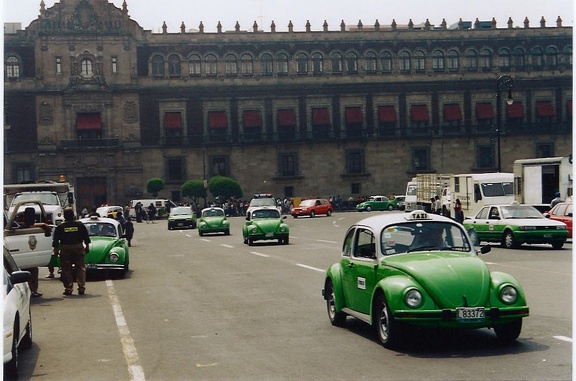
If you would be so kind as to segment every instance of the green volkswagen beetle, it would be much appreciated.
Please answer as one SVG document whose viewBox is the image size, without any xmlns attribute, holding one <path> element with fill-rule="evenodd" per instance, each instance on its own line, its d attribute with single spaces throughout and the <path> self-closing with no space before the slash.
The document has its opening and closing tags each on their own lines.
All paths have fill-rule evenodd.
<svg viewBox="0 0 576 381">
<path fill-rule="evenodd" d="M 246 222 L 242 228 L 244 243 L 250 245 L 252 245 L 255 241 L 266 240 L 278 240 L 279 243 L 285 244 L 289 243 L 289 226 L 283 222 L 286 216 L 282 217 L 280 211 L 274 207 L 258 207 L 248 212 L 246 218 Z"/>
<path fill-rule="evenodd" d="M 200 237 L 208 233 L 223 233 L 226 235 L 230 235 L 230 224 L 225 215 L 224 209 L 217 207 L 210 207 L 204 208 L 201 212 L 201 216 L 200 220 L 198 224 L 198 230 Z"/>
<path fill-rule="evenodd" d="M 477 256 L 490 251 L 490 245 L 479 249 L 479 253 L 473 246 L 467 233 L 461 225 L 446 217 L 419 210 L 404 214 L 383 214 L 364 219 L 349 228 L 343 242 L 340 261 L 329 267 L 326 274 L 323 292 L 329 319 L 334 326 L 344 325 L 349 315 L 373 326 L 377 337 L 384 347 L 392 348 L 400 344 L 404 332 L 420 327 L 439 327 L 451 329 L 469 329 L 492 328 L 500 342 L 511 342 L 519 337 L 522 327 L 522 320 L 530 314 L 525 295 L 519 282 L 511 275 L 501 272 L 489 271 L 487 264 Z"/>
<path fill-rule="evenodd" d="M 391 211 L 398 208 L 398 202 L 396 199 L 392 200 L 385 196 L 370 196 L 366 201 L 359 203 L 356 207 L 357 211 L 361 212 L 363 211 L 367 211 L 369 212 L 373 210 L 376 211 L 382 211 L 389 210 Z"/>
</svg>

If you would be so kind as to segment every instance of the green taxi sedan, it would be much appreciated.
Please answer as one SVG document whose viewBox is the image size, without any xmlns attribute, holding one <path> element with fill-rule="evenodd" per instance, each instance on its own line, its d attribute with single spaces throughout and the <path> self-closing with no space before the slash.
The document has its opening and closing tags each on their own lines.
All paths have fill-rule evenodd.
<svg viewBox="0 0 576 381">
<path fill-rule="evenodd" d="M 393 348 L 400 344 L 405 333 L 423 327 L 454 329 L 493 329 L 498 340 L 505 343 L 515 341 L 521 333 L 523 318 L 530 316 L 524 292 L 518 280 L 509 274 L 497 271 L 490 271 L 486 263 L 477 256 L 489 252 L 490 246 L 475 248 L 463 227 L 449 218 L 418 210 L 404 214 L 383 214 L 363 219 L 348 229 L 341 247 L 341 260 L 328 268 L 325 278 L 323 292 L 329 320 L 334 326 L 342 326 L 350 316 L 368 323 L 373 327 L 377 337 L 383 346 Z"/>
<path fill-rule="evenodd" d="M 485 206 L 472 218 L 467 218 L 463 223 L 475 243 L 486 242 L 496 242 L 509 249 L 516 248 L 524 243 L 533 244 L 551 244 L 554 249 L 561 249 L 568 237 L 568 231 L 565 223 L 548 219 L 535 208 L 529 205 L 511 204 L 507 205 L 495 205 Z"/>
<path fill-rule="evenodd" d="M 278 240 L 279 243 L 284 244 L 289 244 L 289 226 L 284 222 L 286 216 L 282 217 L 279 210 L 274 207 L 259 207 L 247 212 L 246 221 L 242 229 L 244 243 L 252 246 L 254 242 L 264 240 Z"/>
<path fill-rule="evenodd" d="M 356 206 L 356 210 L 360 212 L 365 211 L 369 212 L 373 210 L 378 211 L 383 211 L 387 210 L 391 211 L 398 208 L 397 200 L 391 200 L 385 196 L 371 196 L 365 201 L 360 203 Z"/>
<path fill-rule="evenodd" d="M 115 219 L 95 216 L 79 220 L 87 227 L 91 243 L 90 242 L 89 251 L 85 256 L 86 271 L 94 273 L 99 272 L 109 274 L 111 273 L 123 278 L 129 269 L 129 246 L 122 225 Z M 52 257 L 49 266 L 60 267 L 60 262 L 59 258 Z"/>
<path fill-rule="evenodd" d="M 219 207 L 210 207 L 202 210 L 200 220 L 198 224 L 198 230 L 200 237 L 208 233 L 223 233 L 226 235 L 230 235 L 230 226 L 229 222 L 226 217 L 224 209 Z"/>
</svg>

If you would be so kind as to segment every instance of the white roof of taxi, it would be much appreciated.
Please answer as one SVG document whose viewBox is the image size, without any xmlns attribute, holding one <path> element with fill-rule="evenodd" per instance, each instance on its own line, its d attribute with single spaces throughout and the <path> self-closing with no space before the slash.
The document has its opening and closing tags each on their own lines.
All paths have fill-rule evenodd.
<svg viewBox="0 0 576 381">
<path fill-rule="evenodd" d="M 454 220 L 444 216 L 426 212 L 422 210 L 416 210 L 408 213 L 389 213 L 372 216 L 359 221 L 354 225 L 361 225 L 370 227 L 376 230 L 380 230 L 386 226 L 396 223 L 412 222 L 417 221 L 438 221 L 456 223 Z"/>
<path fill-rule="evenodd" d="M 114 219 L 105 217 L 101 217 L 93 216 L 94 217 L 89 217 L 78 220 L 83 223 L 95 222 L 110 223 L 116 226 L 121 224 L 120 223 L 120 222 Z"/>
<path fill-rule="evenodd" d="M 211 209 L 219 210 L 223 211 L 223 208 L 214 206 L 215 207 L 209 207 L 202 209 L 202 213 L 203 212 L 207 210 L 213 210 Z"/>
</svg>

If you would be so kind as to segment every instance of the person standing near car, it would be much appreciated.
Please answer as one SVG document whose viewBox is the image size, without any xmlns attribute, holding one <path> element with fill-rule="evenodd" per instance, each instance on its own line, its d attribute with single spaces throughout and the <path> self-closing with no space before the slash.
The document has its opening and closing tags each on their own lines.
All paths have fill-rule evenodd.
<svg viewBox="0 0 576 381">
<path fill-rule="evenodd" d="M 78 294 L 82 296 L 85 292 L 86 270 L 84 257 L 89 251 L 90 238 L 87 230 L 85 226 L 82 222 L 75 220 L 73 209 L 64 209 L 64 222 L 56 227 L 53 238 L 53 249 L 54 255 L 60 257 L 62 271 L 61 278 L 65 288 L 63 295 L 71 295 L 73 290 L 74 276 L 76 274 L 76 281 L 78 285 Z"/>
<path fill-rule="evenodd" d="M 555 194 L 555 198 L 551 201 L 550 208 L 551 209 L 557 204 L 561 202 L 563 202 L 560 192 L 556 192 Z"/>
</svg>

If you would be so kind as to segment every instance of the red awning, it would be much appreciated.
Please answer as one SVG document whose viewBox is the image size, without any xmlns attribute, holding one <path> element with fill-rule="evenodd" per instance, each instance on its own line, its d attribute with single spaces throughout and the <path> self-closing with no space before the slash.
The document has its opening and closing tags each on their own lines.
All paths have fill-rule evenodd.
<svg viewBox="0 0 576 381">
<path fill-rule="evenodd" d="M 397 117 L 394 106 L 379 106 L 378 109 L 378 119 L 380 123 L 386 123 L 395 122 L 397 121 Z"/>
<path fill-rule="evenodd" d="M 294 110 L 292 109 L 280 109 L 277 112 L 278 127 L 292 127 L 296 126 L 296 114 Z"/>
<path fill-rule="evenodd" d="M 461 121 L 462 119 L 462 115 L 459 104 L 445 104 L 444 107 L 444 116 L 446 121 Z"/>
<path fill-rule="evenodd" d="M 77 130 L 98 130 L 102 128 L 102 124 L 101 120 L 100 113 L 77 113 L 76 126 Z"/>
<path fill-rule="evenodd" d="M 312 110 L 312 121 L 313 125 L 330 125 L 330 116 L 327 108 L 315 108 L 313 109 Z"/>
<path fill-rule="evenodd" d="M 362 124 L 363 122 L 363 117 L 361 107 L 346 107 L 345 110 L 345 119 L 346 123 L 351 124 Z"/>
<path fill-rule="evenodd" d="M 208 122 L 209 128 L 216 129 L 226 129 L 227 127 L 227 123 L 226 112 L 224 111 L 210 111 L 212 112 L 208 112 Z"/>
<path fill-rule="evenodd" d="M 518 102 L 514 101 L 514 103 L 510 105 L 507 104 L 507 114 L 508 118 L 515 119 L 525 118 L 524 117 L 524 112 L 522 102 Z"/>
<path fill-rule="evenodd" d="M 553 117 L 555 114 L 553 106 L 551 101 L 537 101 L 536 104 L 536 113 L 537 117 Z"/>
<path fill-rule="evenodd" d="M 476 106 L 476 116 L 478 120 L 494 119 L 495 115 L 492 103 L 486 102 L 484 103 L 477 103 Z"/>
<path fill-rule="evenodd" d="M 566 105 L 567 113 L 569 117 L 572 117 L 573 113 L 572 102 L 572 100 L 568 100 L 567 102 L 566 100 Z"/>
<path fill-rule="evenodd" d="M 259 110 L 245 110 L 243 113 L 243 126 L 246 127 L 261 127 L 262 125 L 262 120 L 261 115 Z"/>
<path fill-rule="evenodd" d="M 428 109 L 426 105 L 412 105 L 411 108 L 411 113 L 412 121 L 415 122 L 428 122 L 430 119 Z"/>
<path fill-rule="evenodd" d="M 182 120 L 181 113 L 179 112 L 166 112 L 164 115 L 164 128 L 167 129 L 181 129 L 182 127 Z"/>
</svg>

